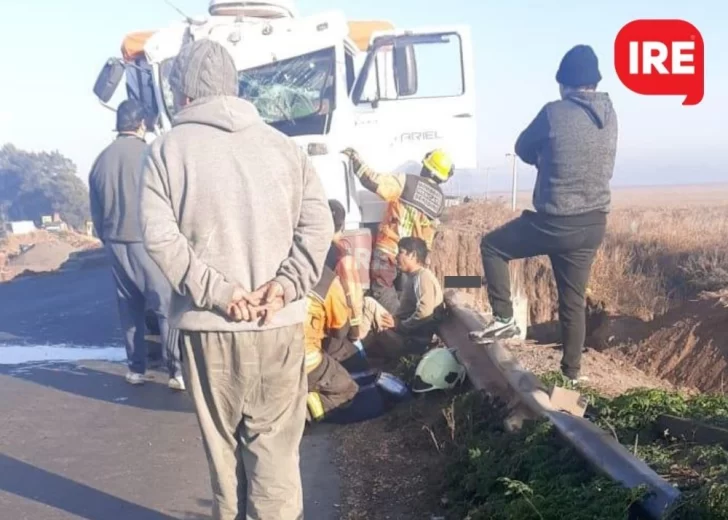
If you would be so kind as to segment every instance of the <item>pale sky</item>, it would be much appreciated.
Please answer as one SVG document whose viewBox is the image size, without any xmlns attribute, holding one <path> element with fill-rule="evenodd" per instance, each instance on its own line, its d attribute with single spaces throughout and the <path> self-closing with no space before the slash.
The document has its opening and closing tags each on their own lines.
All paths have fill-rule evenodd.
<svg viewBox="0 0 728 520">
<path fill-rule="evenodd" d="M 438 8 L 425 8 L 426 0 L 300 0 L 297 5 L 302 15 L 339 8 L 351 19 L 387 19 L 401 27 L 428 25 L 468 24 L 472 27 L 478 99 L 479 155 L 481 166 L 492 166 L 496 186 L 508 186 L 506 153 L 511 152 L 517 135 L 543 104 L 559 96 L 554 75 L 563 54 L 575 44 L 591 44 L 599 55 L 603 82 L 599 88 L 611 94 L 620 120 L 620 141 L 614 185 L 673 184 L 728 181 L 726 121 L 728 104 L 728 4 L 717 0 L 614 0 L 607 2 L 560 0 L 451 0 L 437 3 Z M 107 57 L 117 55 L 125 33 L 162 27 L 180 18 L 163 0 L 37 0 L 33 2 L 1 2 L 0 15 L 4 22 L 0 37 L 4 69 L 0 86 L 0 143 L 11 142 L 25 150 L 58 150 L 78 164 L 80 177 L 86 180 L 91 162 L 113 136 L 114 114 L 98 104 L 91 87 Z M 682 18 L 694 24 L 702 32 L 706 50 L 706 89 L 704 101 L 698 106 L 683 106 L 681 97 L 646 97 L 628 91 L 618 80 L 613 65 L 613 41 L 623 24 L 638 18 Z M 208 0 L 173 0 L 186 14 L 201 15 L 207 12 Z M 532 178 L 524 164 L 520 165 L 526 188 Z"/>
</svg>

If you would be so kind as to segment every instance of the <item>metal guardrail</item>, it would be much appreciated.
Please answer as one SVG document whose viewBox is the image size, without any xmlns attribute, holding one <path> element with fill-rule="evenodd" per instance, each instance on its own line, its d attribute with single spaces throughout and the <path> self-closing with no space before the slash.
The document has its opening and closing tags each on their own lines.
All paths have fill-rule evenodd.
<svg viewBox="0 0 728 520">
<path fill-rule="evenodd" d="M 483 324 L 477 313 L 465 307 L 459 300 L 457 292 L 449 291 L 444 295 L 452 317 L 439 325 L 440 336 L 449 347 L 454 349 L 459 361 L 463 364 L 474 387 L 497 396 L 509 403 L 513 412 L 506 426 L 515 427 L 524 419 L 541 417 L 550 421 L 562 438 L 597 470 L 630 489 L 646 486 L 648 494 L 638 505 L 644 514 L 655 520 L 661 519 L 669 508 L 680 496 L 680 491 L 663 479 L 643 461 L 634 456 L 610 434 L 586 419 L 563 412 L 552 406 L 549 394 L 540 380 L 532 373 L 522 367 L 511 353 L 501 344 L 482 345 L 472 342 L 468 336 L 468 332 L 480 330 Z"/>
</svg>

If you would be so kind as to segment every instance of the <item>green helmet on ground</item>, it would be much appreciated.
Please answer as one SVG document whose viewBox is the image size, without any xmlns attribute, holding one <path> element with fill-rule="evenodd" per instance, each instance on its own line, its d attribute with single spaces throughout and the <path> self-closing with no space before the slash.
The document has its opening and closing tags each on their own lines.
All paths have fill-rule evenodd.
<svg viewBox="0 0 728 520">
<path fill-rule="evenodd" d="M 450 349 L 443 347 L 438 347 L 427 352 L 420 361 L 416 369 L 414 382 L 412 386 L 412 391 L 420 393 L 436 390 L 444 390 L 453 388 L 465 379 L 466 375 L 465 368 L 459 363 Z"/>
</svg>

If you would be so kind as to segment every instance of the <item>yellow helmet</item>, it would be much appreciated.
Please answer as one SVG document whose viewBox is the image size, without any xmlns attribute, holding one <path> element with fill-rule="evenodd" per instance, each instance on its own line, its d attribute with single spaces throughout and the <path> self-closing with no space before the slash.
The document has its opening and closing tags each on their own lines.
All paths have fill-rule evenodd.
<svg viewBox="0 0 728 520">
<path fill-rule="evenodd" d="M 450 157 L 443 149 L 435 149 L 426 155 L 422 163 L 424 167 L 433 177 L 441 182 L 446 182 L 451 178 L 454 172 L 454 166 Z"/>
</svg>

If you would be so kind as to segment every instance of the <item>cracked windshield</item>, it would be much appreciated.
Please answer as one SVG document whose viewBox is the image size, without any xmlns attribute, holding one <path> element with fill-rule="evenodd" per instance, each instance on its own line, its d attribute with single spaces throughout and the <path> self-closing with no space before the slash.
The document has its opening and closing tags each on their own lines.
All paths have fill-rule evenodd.
<svg viewBox="0 0 728 520">
<path fill-rule="evenodd" d="M 333 102 L 333 89 L 334 79 L 333 68 L 335 57 L 334 49 L 330 48 L 245 70 L 239 72 L 239 95 L 255 105 L 263 119 L 269 123 L 292 121 L 312 115 L 326 115 L 330 109 Z M 174 59 L 163 62 L 162 69 L 165 105 L 171 116 L 176 112 L 168 79 Z"/>
</svg>

